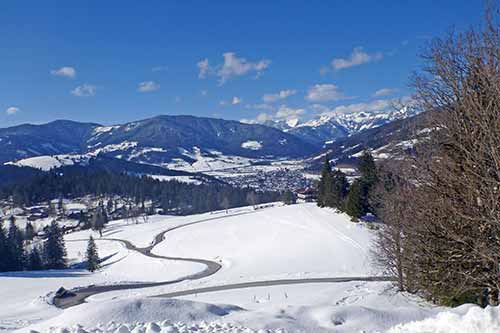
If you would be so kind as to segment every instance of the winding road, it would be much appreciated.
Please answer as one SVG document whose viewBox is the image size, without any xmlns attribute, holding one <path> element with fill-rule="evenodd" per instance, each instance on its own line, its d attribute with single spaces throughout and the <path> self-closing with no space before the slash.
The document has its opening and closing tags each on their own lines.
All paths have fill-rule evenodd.
<svg viewBox="0 0 500 333">
<path fill-rule="evenodd" d="M 151 245 L 146 247 L 140 248 L 136 247 L 129 241 L 121 239 L 111 238 L 100 238 L 95 240 L 103 240 L 120 242 L 129 250 L 138 252 L 148 257 L 197 263 L 207 266 L 203 271 L 173 280 L 158 282 L 142 282 L 126 284 L 106 285 L 91 285 L 86 287 L 71 289 L 71 296 L 61 297 L 54 297 L 54 305 L 59 308 L 66 309 L 84 303 L 87 298 L 94 295 L 107 292 L 123 290 L 129 290 L 163 286 L 177 283 L 188 280 L 196 280 L 211 276 L 219 271 L 222 267 L 219 263 L 205 259 L 172 257 L 158 255 L 151 252 L 155 246 L 164 240 L 166 233 L 197 224 L 225 218 L 256 213 L 252 211 L 208 218 L 184 224 L 170 228 L 156 235 Z M 282 285 L 319 283 L 337 283 L 355 281 L 389 281 L 394 280 L 389 277 L 379 276 L 374 276 L 370 277 L 339 277 L 321 278 L 289 279 L 258 281 L 240 283 L 214 286 L 174 292 L 157 295 L 152 297 L 177 297 L 212 292 L 257 287 L 264 287 Z M 71 240 L 72 241 L 88 241 L 87 239 Z"/>
</svg>

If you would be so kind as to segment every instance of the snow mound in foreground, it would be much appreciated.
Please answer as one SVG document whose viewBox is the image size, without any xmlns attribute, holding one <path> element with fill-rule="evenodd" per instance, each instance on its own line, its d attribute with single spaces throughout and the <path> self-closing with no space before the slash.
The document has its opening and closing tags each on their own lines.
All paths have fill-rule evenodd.
<svg viewBox="0 0 500 333">
<path fill-rule="evenodd" d="M 461 333 L 495 333 L 500 332 L 500 307 L 488 307 L 484 309 L 477 306 L 470 305 L 466 305 L 455 309 L 439 313 L 436 317 L 418 321 L 398 325 L 389 330 L 389 333 L 442 333 L 446 332 Z"/>
<path fill-rule="evenodd" d="M 40 324 L 27 328 L 34 331 L 43 332 L 84 332 L 80 328 L 88 332 L 113 332 L 120 326 L 114 323 L 128 323 L 128 328 L 135 327 L 138 323 L 151 322 L 149 323 L 159 322 L 168 319 L 174 322 L 182 322 L 187 324 L 175 324 L 180 327 L 203 321 L 214 321 L 235 311 L 244 311 L 235 305 L 216 305 L 198 302 L 172 299 L 152 298 L 128 298 L 130 299 L 112 300 L 86 303 L 67 309 L 58 316 Z M 156 332 L 153 330 L 146 330 L 146 325 L 143 332 Z M 124 329 L 123 333 L 129 332 Z M 136 330 L 137 333 L 143 330 Z M 184 330 L 183 332 L 192 332 Z"/>
<path fill-rule="evenodd" d="M 86 330 L 82 325 L 75 325 L 71 328 L 52 328 L 46 331 L 49 333 L 102 333 L 106 332 L 113 333 L 188 333 L 192 332 L 203 333 L 211 333 L 218 332 L 222 333 L 227 332 L 256 333 L 285 333 L 286 331 L 282 329 L 274 330 L 258 330 L 258 331 L 240 326 L 227 323 L 220 323 L 216 322 L 210 323 L 202 322 L 195 324 L 187 324 L 179 322 L 174 324 L 167 320 L 160 322 L 152 322 L 144 323 L 140 322 L 131 324 L 119 324 L 112 322 L 104 326 L 90 330 Z M 32 329 L 31 333 L 40 333 L 37 331 L 33 331 Z"/>
</svg>

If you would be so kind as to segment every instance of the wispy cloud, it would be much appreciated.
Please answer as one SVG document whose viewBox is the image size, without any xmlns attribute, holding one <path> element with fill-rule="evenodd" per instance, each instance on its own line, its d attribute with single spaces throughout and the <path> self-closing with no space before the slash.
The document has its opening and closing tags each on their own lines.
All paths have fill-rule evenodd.
<svg viewBox="0 0 500 333">
<path fill-rule="evenodd" d="M 219 103 L 219 105 L 224 106 L 232 105 L 236 105 L 241 104 L 243 100 L 239 97 L 235 96 L 230 100 L 229 101 L 223 100 L 222 99 Z"/>
<path fill-rule="evenodd" d="M 394 88 L 383 88 L 378 90 L 373 93 L 373 97 L 381 97 L 391 95 L 398 91 Z"/>
<path fill-rule="evenodd" d="M 198 78 L 203 79 L 210 75 L 214 75 L 218 77 L 219 85 L 222 85 L 228 81 L 231 77 L 242 76 L 254 72 L 257 78 L 263 71 L 268 68 L 271 63 L 270 60 L 265 59 L 255 62 L 251 62 L 244 58 L 240 58 L 233 52 L 227 52 L 222 55 L 224 59 L 223 63 L 212 67 L 209 63 L 209 59 L 204 59 L 198 62 L 197 65 L 199 71 Z"/>
<path fill-rule="evenodd" d="M 96 87 L 96 86 L 89 84 L 83 84 L 79 86 L 78 86 L 70 92 L 75 96 L 80 97 L 86 97 L 95 96 L 97 88 Z"/>
<path fill-rule="evenodd" d="M 297 91 L 292 89 L 287 89 L 289 90 L 283 90 L 277 93 L 271 94 L 265 94 L 262 98 L 263 101 L 267 103 L 270 103 L 285 99 L 297 93 Z"/>
<path fill-rule="evenodd" d="M 310 87 L 305 98 L 307 100 L 311 102 L 319 102 L 336 101 L 351 98 L 344 95 L 335 84 L 317 84 L 311 87 Z"/>
<path fill-rule="evenodd" d="M 142 93 L 148 92 L 152 92 L 160 89 L 160 85 L 157 83 L 153 81 L 145 81 L 140 83 L 139 84 L 137 90 L 138 91 Z"/>
<path fill-rule="evenodd" d="M 253 119 L 242 119 L 239 121 L 246 123 L 263 123 L 267 121 L 280 120 L 284 120 L 288 122 L 293 121 L 298 121 L 306 112 L 306 110 L 302 108 L 292 108 L 285 105 L 281 105 L 275 113 L 268 112 L 264 112 L 260 113 Z"/>
<path fill-rule="evenodd" d="M 7 115 L 14 115 L 21 111 L 20 110 L 18 107 L 10 106 L 12 107 L 8 107 L 5 112 L 6 112 Z"/>
<path fill-rule="evenodd" d="M 199 70 L 198 78 L 202 79 L 206 78 L 210 70 L 209 60 L 205 58 L 197 63 L 197 66 Z"/>
<path fill-rule="evenodd" d="M 358 103 L 342 105 L 332 108 L 322 105 L 318 104 L 312 105 L 312 108 L 321 114 L 344 114 L 366 112 L 370 113 L 374 112 L 378 112 L 391 111 L 396 107 L 403 105 L 412 105 L 413 102 L 410 96 L 405 96 L 401 98 L 382 99 L 378 99 L 368 102 L 362 103 Z"/>
<path fill-rule="evenodd" d="M 58 69 L 52 70 L 50 72 L 52 75 L 57 76 L 70 78 L 74 78 L 76 75 L 76 70 L 72 67 L 66 66 Z"/>
<path fill-rule="evenodd" d="M 353 50 L 350 56 L 346 58 L 334 58 L 331 62 L 331 67 L 336 71 L 349 68 L 360 65 L 381 60 L 383 57 L 383 53 L 379 52 L 373 53 L 366 53 L 362 47 L 357 47 L 353 49 Z"/>
</svg>

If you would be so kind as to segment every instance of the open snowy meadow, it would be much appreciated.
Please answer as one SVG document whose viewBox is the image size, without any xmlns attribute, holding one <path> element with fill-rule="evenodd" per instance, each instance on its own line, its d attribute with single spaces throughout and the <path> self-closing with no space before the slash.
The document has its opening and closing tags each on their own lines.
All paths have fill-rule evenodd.
<svg viewBox="0 0 500 333">
<path fill-rule="evenodd" d="M 481 310 L 473 306 L 463 306 L 451 311 L 430 305 L 417 298 L 394 292 L 390 282 L 376 280 L 383 275 L 371 266 L 369 248 L 375 233 L 364 223 L 352 223 L 348 216 L 329 209 L 322 209 L 311 203 L 286 206 L 276 204 L 257 209 L 248 207 L 182 217 L 154 216 L 136 225 L 124 220 L 109 222 L 102 237 L 90 231 L 75 232 L 65 236 L 71 270 L 7 273 L 0 275 L 0 331 L 79 332 L 332 332 L 463 332 L 497 332 L 499 315 L 496 308 Z M 71 289 L 90 285 L 109 286 L 101 292 L 92 294 L 83 301 L 61 310 L 52 304 L 54 292 L 61 287 Z M 102 269 L 95 273 L 89 273 L 82 267 L 87 239 L 91 234 L 96 238 Z M 481 330 L 481 323 L 488 323 L 488 330 Z M 127 285 L 133 285 L 135 289 L 127 289 Z"/>
</svg>

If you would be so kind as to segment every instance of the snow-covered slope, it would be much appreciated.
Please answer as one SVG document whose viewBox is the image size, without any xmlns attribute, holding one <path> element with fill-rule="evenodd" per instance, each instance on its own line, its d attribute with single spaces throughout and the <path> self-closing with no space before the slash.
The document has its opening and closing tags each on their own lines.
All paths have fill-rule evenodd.
<svg viewBox="0 0 500 333">
<path fill-rule="evenodd" d="M 182 217 L 154 216 L 147 223 L 132 224 L 128 221 L 114 221 L 105 228 L 105 238 L 128 240 L 138 247 L 149 246 L 155 235 L 167 229 L 182 225 L 189 225 L 166 234 L 165 239 L 152 249 L 154 253 L 164 256 L 181 256 L 185 258 L 203 258 L 220 263 L 223 269 L 201 280 L 191 280 L 150 288 L 116 291 L 93 295 L 84 303 L 65 310 L 57 309 L 47 303 L 51 298 L 44 296 L 62 286 L 69 288 L 94 284 L 114 284 L 133 281 L 163 281 L 199 271 L 201 267 L 192 263 L 148 257 L 124 248 L 121 243 L 110 240 L 98 240 L 99 254 L 104 258 L 102 271 L 92 274 L 78 268 L 62 271 L 25 272 L 0 275 L 0 299 L 4 300 L 0 313 L 0 331 L 22 328 L 21 332 L 90 332 L 98 329 L 102 332 L 286 332 L 384 332 L 396 325 L 433 317 L 444 308 L 432 307 L 419 299 L 392 291 L 388 282 L 349 281 L 345 282 L 263 286 L 191 294 L 173 299 L 148 297 L 177 291 L 246 282 L 319 277 L 365 276 L 377 273 L 370 265 L 369 248 L 374 233 L 362 223 L 351 223 L 347 216 L 328 209 L 321 209 L 312 203 L 287 206 L 273 206 L 256 210 L 251 207 L 244 207 L 232 210 Z M 74 263 L 81 262 L 90 230 L 66 235 L 69 256 Z"/>
</svg>

